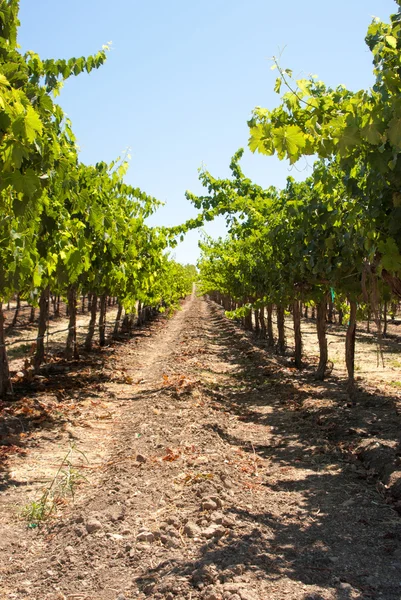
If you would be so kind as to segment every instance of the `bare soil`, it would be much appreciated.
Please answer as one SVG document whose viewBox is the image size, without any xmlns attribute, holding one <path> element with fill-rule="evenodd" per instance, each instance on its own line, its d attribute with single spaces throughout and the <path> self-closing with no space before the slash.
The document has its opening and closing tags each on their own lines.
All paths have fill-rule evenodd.
<svg viewBox="0 0 401 600">
<path fill-rule="evenodd" d="M 399 388 L 388 383 L 398 378 L 398 372 L 375 373 L 361 382 L 355 407 L 349 402 L 340 365 L 324 383 L 313 380 L 313 359 L 301 372 L 294 371 L 288 358 L 281 359 L 225 318 L 220 306 L 192 296 L 172 318 L 160 317 L 128 341 L 114 344 L 77 362 L 54 361 L 45 367 L 41 379 L 16 385 L 16 401 L 2 403 L 0 462 L 0 598 L 40 600 L 124 600 L 141 599 L 264 600 L 401 599 L 401 522 L 400 403 Z M 74 504 L 67 496 L 49 522 L 35 528 L 20 517 L 21 508 L 38 498 L 51 481 L 71 444 L 75 444 L 74 466 L 86 479 L 77 482 Z"/>
</svg>

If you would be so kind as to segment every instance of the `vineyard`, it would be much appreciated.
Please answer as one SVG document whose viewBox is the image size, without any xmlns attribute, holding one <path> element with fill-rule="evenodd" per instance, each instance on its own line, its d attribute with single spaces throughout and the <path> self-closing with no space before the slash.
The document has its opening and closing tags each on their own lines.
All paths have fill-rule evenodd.
<svg viewBox="0 0 401 600">
<path fill-rule="evenodd" d="M 202 166 L 198 174 L 203 193 L 185 192 L 197 215 L 176 226 L 154 226 L 151 219 L 163 202 L 126 182 L 130 158 L 83 164 L 71 121 L 56 101 L 66 80 L 100 69 L 108 58 L 109 45 L 89 57 L 53 60 L 19 50 L 19 0 L 0 1 L 0 527 L 0 600 L 65 600 L 190 600 L 332 600 L 399 599 L 401 595 L 401 396 L 401 0 L 387 23 L 374 17 L 365 40 L 373 59 L 374 86 L 360 91 L 329 87 L 315 76 L 299 79 L 275 57 L 273 61 L 279 104 L 274 108 L 255 107 L 248 122 L 250 151 L 298 165 L 309 156 L 315 162 L 302 182 L 289 175 L 284 186 L 263 187 L 249 178 L 243 169 L 244 148 L 231 157 L 229 177 L 220 177 Z M 228 235 L 215 238 L 203 233 L 197 265 L 181 264 L 172 253 L 185 234 L 223 216 Z"/>
</svg>

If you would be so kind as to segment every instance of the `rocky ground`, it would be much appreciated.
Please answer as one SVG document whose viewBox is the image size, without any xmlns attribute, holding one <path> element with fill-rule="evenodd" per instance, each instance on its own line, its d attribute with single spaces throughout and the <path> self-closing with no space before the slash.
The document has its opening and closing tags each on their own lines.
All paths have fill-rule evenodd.
<svg viewBox="0 0 401 600">
<path fill-rule="evenodd" d="M 348 401 L 343 379 L 333 375 L 324 383 L 314 381 L 311 366 L 296 374 L 288 361 L 279 359 L 225 318 L 219 306 L 193 296 L 172 319 L 160 318 L 127 342 L 117 344 L 78 363 L 54 362 L 17 402 L 2 404 L 4 448 L 0 484 L 0 598 L 7 600 L 124 600 L 141 599 L 264 600 L 401 599 L 401 489 L 399 471 L 400 400 L 397 388 L 385 389 L 371 382 L 361 388 L 355 407 Z M 22 508 L 41 496 L 71 447 L 74 452 L 66 469 L 76 501 L 61 496 L 52 518 L 41 526 L 20 516 Z"/>
</svg>

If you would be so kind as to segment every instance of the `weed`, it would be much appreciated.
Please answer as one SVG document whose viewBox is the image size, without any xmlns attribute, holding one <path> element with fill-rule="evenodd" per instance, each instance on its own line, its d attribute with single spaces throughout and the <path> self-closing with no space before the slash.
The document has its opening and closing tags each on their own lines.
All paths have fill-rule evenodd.
<svg viewBox="0 0 401 600">
<path fill-rule="evenodd" d="M 74 502 L 76 487 L 84 481 L 88 482 L 87 478 L 81 474 L 78 468 L 74 466 L 72 462 L 74 453 L 78 453 L 88 463 L 87 458 L 83 452 L 77 449 L 75 444 L 73 444 L 63 459 L 54 477 L 38 501 L 34 500 L 29 503 L 22 509 L 21 514 L 23 518 L 27 520 L 30 526 L 36 526 L 42 522 L 50 518 L 53 513 L 57 510 L 57 506 L 65 503 L 68 496 L 70 496 Z"/>
</svg>

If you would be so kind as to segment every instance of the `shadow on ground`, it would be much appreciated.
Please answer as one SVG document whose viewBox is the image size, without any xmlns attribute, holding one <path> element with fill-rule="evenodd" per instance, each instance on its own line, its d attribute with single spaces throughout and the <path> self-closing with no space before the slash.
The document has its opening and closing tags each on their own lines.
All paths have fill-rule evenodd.
<svg viewBox="0 0 401 600">
<path fill-rule="evenodd" d="M 259 343 L 226 319 L 218 306 L 210 303 L 212 317 L 209 325 L 209 336 L 219 361 L 230 365 L 230 381 L 223 385 L 203 384 L 201 393 L 207 397 L 212 410 L 235 416 L 238 427 L 229 420 L 204 425 L 227 444 L 266 460 L 255 487 L 266 492 L 255 498 L 251 509 L 231 507 L 225 512 L 240 526 L 220 539 L 205 543 L 196 559 L 175 563 L 171 560 L 146 574 L 139 582 L 142 587 L 154 583 L 161 592 L 164 579 L 190 577 L 193 587 L 201 589 L 207 585 L 224 584 L 249 573 L 270 590 L 282 577 L 309 586 L 319 586 L 330 593 L 330 598 L 351 599 L 381 598 L 395 600 L 401 597 L 401 522 L 392 505 L 378 468 L 371 468 L 371 464 L 380 465 L 384 447 L 391 450 L 396 469 L 396 450 L 400 442 L 401 420 L 399 414 L 400 398 L 359 389 L 356 406 L 351 405 L 346 394 L 345 381 L 333 376 L 323 382 L 314 381 L 310 368 L 297 374 Z M 328 597 L 315 592 L 300 595 L 298 590 L 292 597 L 316 600 Z M 360 449 L 366 442 L 369 448 L 370 460 L 368 464 L 361 461 Z M 221 374 L 220 368 L 209 368 L 211 376 Z M 269 498 L 275 498 L 275 513 L 269 507 Z M 241 523 L 248 531 L 241 535 Z M 281 507 L 277 514 L 277 501 Z M 260 427 L 255 435 L 255 425 Z"/>
</svg>

